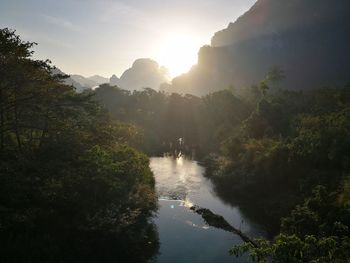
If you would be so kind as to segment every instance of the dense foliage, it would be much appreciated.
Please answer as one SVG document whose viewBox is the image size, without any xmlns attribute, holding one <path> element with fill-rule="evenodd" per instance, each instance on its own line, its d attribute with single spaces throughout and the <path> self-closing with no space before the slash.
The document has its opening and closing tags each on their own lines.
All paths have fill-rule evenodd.
<svg viewBox="0 0 350 263">
<path fill-rule="evenodd" d="M 263 209 L 270 222 L 278 223 L 283 216 L 280 232 L 273 241 L 257 240 L 259 245 L 256 249 L 248 244 L 234 247 L 230 252 L 234 255 L 239 256 L 248 251 L 252 259 L 257 262 L 323 262 L 348 262 L 350 258 L 349 247 L 350 208 L 348 183 L 350 148 L 349 134 L 350 130 L 350 117 L 349 113 L 350 99 L 350 92 L 348 87 L 341 89 L 324 89 L 306 93 L 279 92 L 264 96 L 258 101 L 257 106 L 248 119 L 243 122 L 238 132 L 230 136 L 222 143 L 220 156 L 214 156 L 208 160 L 209 174 L 225 197 L 241 198 L 245 203 L 253 202 Z M 303 205 L 296 205 L 304 200 Z"/>
<path fill-rule="evenodd" d="M 170 152 L 176 149 L 187 154 L 186 147 L 196 151 L 205 163 L 208 177 L 213 181 L 218 195 L 228 202 L 240 205 L 244 213 L 265 225 L 273 241 L 258 240 L 259 247 L 255 248 L 246 243 L 231 250 L 232 255 L 239 256 L 249 251 L 252 259 L 262 263 L 269 259 L 276 262 L 347 262 L 349 245 L 350 209 L 349 205 L 350 131 L 350 88 L 327 88 L 306 92 L 280 91 L 277 83 L 285 78 L 284 72 L 275 66 L 260 84 L 244 91 L 238 91 L 233 88 L 213 93 L 200 98 L 189 95 L 168 94 L 148 89 L 131 93 L 106 85 L 101 87 L 95 91 L 95 97 L 109 108 L 114 118 L 129 121 L 144 129 L 148 148 L 143 146 L 146 151 L 153 149 L 155 153 Z M 186 142 L 182 148 L 177 142 L 180 137 Z"/>
<path fill-rule="evenodd" d="M 53 70 L 48 61 L 39 61 L 31 58 L 34 43 L 24 42 L 12 30 L 2 29 L 0 33 L 0 245 L 0 262 L 115 262 L 119 260 L 126 262 L 145 262 L 157 252 L 158 246 L 157 232 L 154 227 L 148 220 L 156 208 L 156 197 L 154 189 L 154 179 L 148 164 L 148 158 L 129 146 L 139 142 L 139 131 L 131 125 L 119 124 L 111 121 L 105 111 L 88 95 L 77 95 L 71 87 L 63 84 L 64 76 L 53 74 Z"/>
<path fill-rule="evenodd" d="M 240 256 L 247 252 L 255 262 L 348 262 L 350 247 L 349 233 L 350 219 L 350 87 L 321 89 L 307 92 L 278 91 L 278 82 L 285 78 L 283 71 L 276 66 L 259 85 L 240 91 L 231 88 L 207 95 L 201 98 L 190 95 L 168 94 L 147 88 L 142 91 L 131 92 L 105 84 L 93 91 L 76 94 L 72 88 L 63 84 L 64 75 L 56 75 L 48 62 L 31 59 L 33 43 L 24 42 L 12 31 L 5 29 L 0 31 L 0 240 L 1 262 L 89 262 L 106 261 L 145 262 L 156 253 L 158 246 L 157 232 L 148 220 L 156 208 L 153 177 L 148 165 L 148 158 L 133 148 L 141 150 L 150 155 L 169 153 L 176 155 L 182 153 L 202 160 L 207 169 L 207 176 L 213 181 L 218 195 L 228 202 L 239 205 L 247 216 L 251 215 L 265 225 L 271 236 L 270 240 L 256 239 L 257 247 L 245 243 L 230 249 L 231 255 Z M 108 114 L 99 104 L 109 110 Z"/>
<path fill-rule="evenodd" d="M 158 155 L 165 152 L 176 153 L 182 152 L 190 156 L 195 154 L 198 158 L 210 152 L 218 150 L 221 141 L 229 135 L 232 130 L 246 118 L 249 116 L 250 109 L 249 105 L 232 94 L 232 92 L 225 90 L 211 94 L 203 98 L 199 98 L 192 95 L 167 94 L 147 88 L 142 91 L 127 91 L 104 84 L 99 87 L 92 93 L 97 101 L 104 105 L 110 111 L 112 118 L 131 123 L 144 130 L 143 139 L 144 144 L 139 146 L 142 150 L 151 155 Z M 178 143 L 180 138 L 182 143 Z"/>
<path fill-rule="evenodd" d="M 306 199 L 302 205 L 299 205 L 292 211 L 290 216 L 282 220 L 282 232 L 271 241 L 260 239 L 256 240 L 258 247 L 254 247 L 247 243 L 233 247 L 229 252 L 237 257 L 249 252 L 250 258 L 255 262 L 293 262 L 349 262 L 350 256 L 350 234 L 349 230 L 350 214 L 349 200 L 339 199 L 339 193 L 328 193 L 325 187 L 318 186 L 314 190 L 311 197 Z M 341 193 L 345 193 L 343 189 Z"/>
</svg>

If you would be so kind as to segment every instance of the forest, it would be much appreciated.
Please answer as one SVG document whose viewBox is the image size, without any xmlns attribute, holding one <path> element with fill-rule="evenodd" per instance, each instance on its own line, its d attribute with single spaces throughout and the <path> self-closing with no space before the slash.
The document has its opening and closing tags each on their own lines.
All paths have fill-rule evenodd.
<svg viewBox="0 0 350 263">
<path fill-rule="evenodd" d="M 233 257 L 240 257 L 246 253 L 253 262 L 349 262 L 350 256 L 350 86 L 322 88 L 303 92 L 279 89 L 279 81 L 288 77 L 278 68 L 272 68 L 261 82 L 249 88 L 239 89 L 232 87 L 200 97 L 157 91 L 149 88 L 131 92 L 107 84 L 77 94 L 73 87 L 64 84 L 65 75 L 53 73 L 51 62 L 32 59 L 34 43 L 23 41 L 13 30 L 1 29 L 0 34 L 0 256 L 1 262 L 146 262 L 156 256 L 159 245 L 157 230 L 150 219 L 157 210 L 157 197 L 153 175 L 149 167 L 149 156 L 160 156 L 166 153 L 173 155 L 183 154 L 199 161 L 206 167 L 206 175 L 213 183 L 217 192 L 223 199 L 241 206 L 250 215 L 259 212 L 261 221 L 269 231 L 270 238 L 256 240 L 257 246 L 247 243 L 231 247 L 230 252 Z"/>
<path fill-rule="evenodd" d="M 48 62 L 31 59 L 33 43 L 23 41 L 11 30 L 3 28 L 0 32 L 0 130 L 1 134 L 0 151 L 0 233 L 0 262 L 113 262 L 119 260 L 133 262 L 146 262 L 157 251 L 158 243 L 157 232 L 148 220 L 157 207 L 157 200 L 154 188 L 154 179 L 148 165 L 148 157 L 130 146 L 137 134 L 131 126 L 117 123 L 110 118 L 105 110 L 88 95 L 77 94 L 72 87 L 63 84 L 62 80 L 65 76 L 52 74 L 52 66 Z"/>
<path fill-rule="evenodd" d="M 137 147 L 150 155 L 161 154 L 165 152 L 193 155 L 204 163 L 207 170 L 206 174 L 214 183 L 218 194 L 224 199 L 246 208 L 248 214 L 259 214 L 260 220 L 269 230 L 271 240 L 258 239 L 259 248 L 252 247 L 249 243 L 233 247 L 230 252 L 233 256 L 240 256 L 248 251 L 252 260 L 258 262 L 266 262 L 272 258 L 274 262 L 348 262 L 350 247 L 349 231 L 350 221 L 350 179 L 348 175 L 350 166 L 350 91 L 349 86 L 334 88 L 322 88 L 306 92 L 281 90 L 277 84 L 285 77 L 283 71 L 274 67 L 260 83 L 246 90 L 238 90 L 233 87 L 207 95 L 201 98 L 190 95 L 168 94 L 148 89 L 141 91 L 130 92 L 106 85 L 97 88 L 93 93 L 96 99 L 109 110 L 113 119 L 130 122 L 143 131 L 143 143 Z M 178 138 L 182 138 L 182 144 L 178 143 Z"/>
</svg>

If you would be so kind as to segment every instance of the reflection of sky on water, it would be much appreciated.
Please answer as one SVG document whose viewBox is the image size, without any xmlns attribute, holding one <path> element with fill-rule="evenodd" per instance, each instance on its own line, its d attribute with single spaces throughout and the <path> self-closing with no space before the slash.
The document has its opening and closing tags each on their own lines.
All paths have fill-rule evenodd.
<svg viewBox="0 0 350 263">
<path fill-rule="evenodd" d="M 155 220 L 159 232 L 161 245 L 160 252 L 157 262 L 169 263 L 174 262 L 185 263 L 189 262 L 193 263 L 200 262 L 246 262 L 233 258 L 228 255 L 228 249 L 233 245 L 241 242 L 240 238 L 230 233 L 207 226 L 200 216 L 192 212 L 189 208 L 194 204 L 203 207 L 207 208 L 220 215 L 224 216 L 227 221 L 251 236 L 259 236 L 265 234 L 259 230 L 259 226 L 253 224 L 243 217 L 237 207 L 232 207 L 224 203 L 216 196 L 212 190 L 212 185 L 210 181 L 203 177 L 204 168 L 199 165 L 195 162 L 182 158 L 174 159 L 170 157 L 168 158 L 151 158 L 150 166 L 155 175 L 160 207 L 158 212 L 158 216 Z"/>
</svg>

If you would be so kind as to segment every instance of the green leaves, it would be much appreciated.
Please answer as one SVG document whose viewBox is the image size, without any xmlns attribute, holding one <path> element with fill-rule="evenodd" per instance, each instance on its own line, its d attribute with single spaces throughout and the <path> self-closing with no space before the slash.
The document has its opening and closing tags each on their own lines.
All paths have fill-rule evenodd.
<svg viewBox="0 0 350 263">
<path fill-rule="evenodd" d="M 157 208 L 157 200 L 154 187 L 154 179 L 149 167 L 148 158 L 129 146 L 139 144 L 143 134 L 133 125 L 122 124 L 111 121 L 106 111 L 91 99 L 91 94 L 76 94 L 72 88 L 61 83 L 64 76 L 54 75 L 48 61 L 39 61 L 31 59 L 33 43 L 24 42 L 12 31 L 3 28 L 0 32 L 0 199 L 0 245 L 2 249 L 0 262 L 114 262 L 120 260 L 124 262 L 145 262 L 156 252 L 158 244 L 156 230 L 148 220 Z"/>
<path fill-rule="evenodd" d="M 271 242 L 263 240 L 256 240 L 259 245 L 259 248 L 255 248 L 248 244 L 237 245 L 230 250 L 230 254 L 237 257 L 241 256 L 246 253 L 248 253 L 250 258 L 253 262 L 266 263 L 264 262 L 289 263 L 317 262 L 328 263 L 332 263 L 336 262 L 341 263 L 346 263 L 350 258 L 349 245 L 350 237 L 345 237 L 341 238 L 334 236 L 317 239 L 315 236 L 310 235 L 300 238 L 295 235 L 286 235 L 280 234 Z"/>
<path fill-rule="evenodd" d="M 306 199 L 303 205 L 299 205 L 292 211 L 290 216 L 282 220 L 282 233 L 276 236 L 273 241 L 269 241 L 262 239 L 257 240 L 258 248 L 254 248 L 249 244 L 243 244 L 233 247 L 230 251 L 231 254 L 237 257 L 241 256 L 247 252 L 252 261 L 257 262 L 266 262 L 270 259 L 274 262 L 282 263 L 287 262 L 347 262 L 350 258 L 349 242 L 350 240 L 348 228 L 349 211 L 335 202 L 337 195 L 329 194 L 325 187 L 319 186 L 314 189 L 312 197 Z M 347 212 L 348 216 L 344 216 Z"/>
</svg>

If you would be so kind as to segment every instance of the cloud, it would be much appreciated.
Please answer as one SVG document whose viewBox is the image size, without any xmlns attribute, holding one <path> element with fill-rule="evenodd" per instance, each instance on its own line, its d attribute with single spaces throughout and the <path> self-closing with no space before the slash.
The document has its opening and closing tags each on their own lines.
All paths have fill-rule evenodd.
<svg viewBox="0 0 350 263">
<path fill-rule="evenodd" d="M 82 30 L 82 28 L 66 19 L 52 16 L 46 15 L 42 15 L 47 22 L 54 25 L 58 26 L 71 31 L 77 32 L 81 32 Z"/>
<path fill-rule="evenodd" d="M 74 47 L 71 43 L 67 42 L 66 40 L 62 41 L 56 36 L 49 36 L 48 34 L 31 30 L 20 30 L 20 34 L 22 38 L 28 41 L 30 41 L 38 43 L 40 45 L 39 46 L 34 48 L 37 50 L 41 50 L 42 48 L 42 44 L 46 45 L 46 44 L 60 48 L 71 49 Z"/>
<path fill-rule="evenodd" d="M 151 19 L 152 15 L 145 13 L 142 9 L 134 7 L 128 4 L 121 2 L 108 2 L 110 3 L 103 2 L 99 2 L 101 10 L 99 17 L 100 22 L 105 23 L 117 23 L 124 26 L 130 26 L 144 30 L 149 31 L 155 31 L 154 26 Z"/>
<path fill-rule="evenodd" d="M 41 37 L 40 39 L 39 37 L 39 41 L 45 42 L 51 45 L 56 46 L 62 48 L 68 49 L 72 49 L 73 47 L 73 45 L 67 42 L 64 42 L 54 38 L 46 37 Z"/>
</svg>

